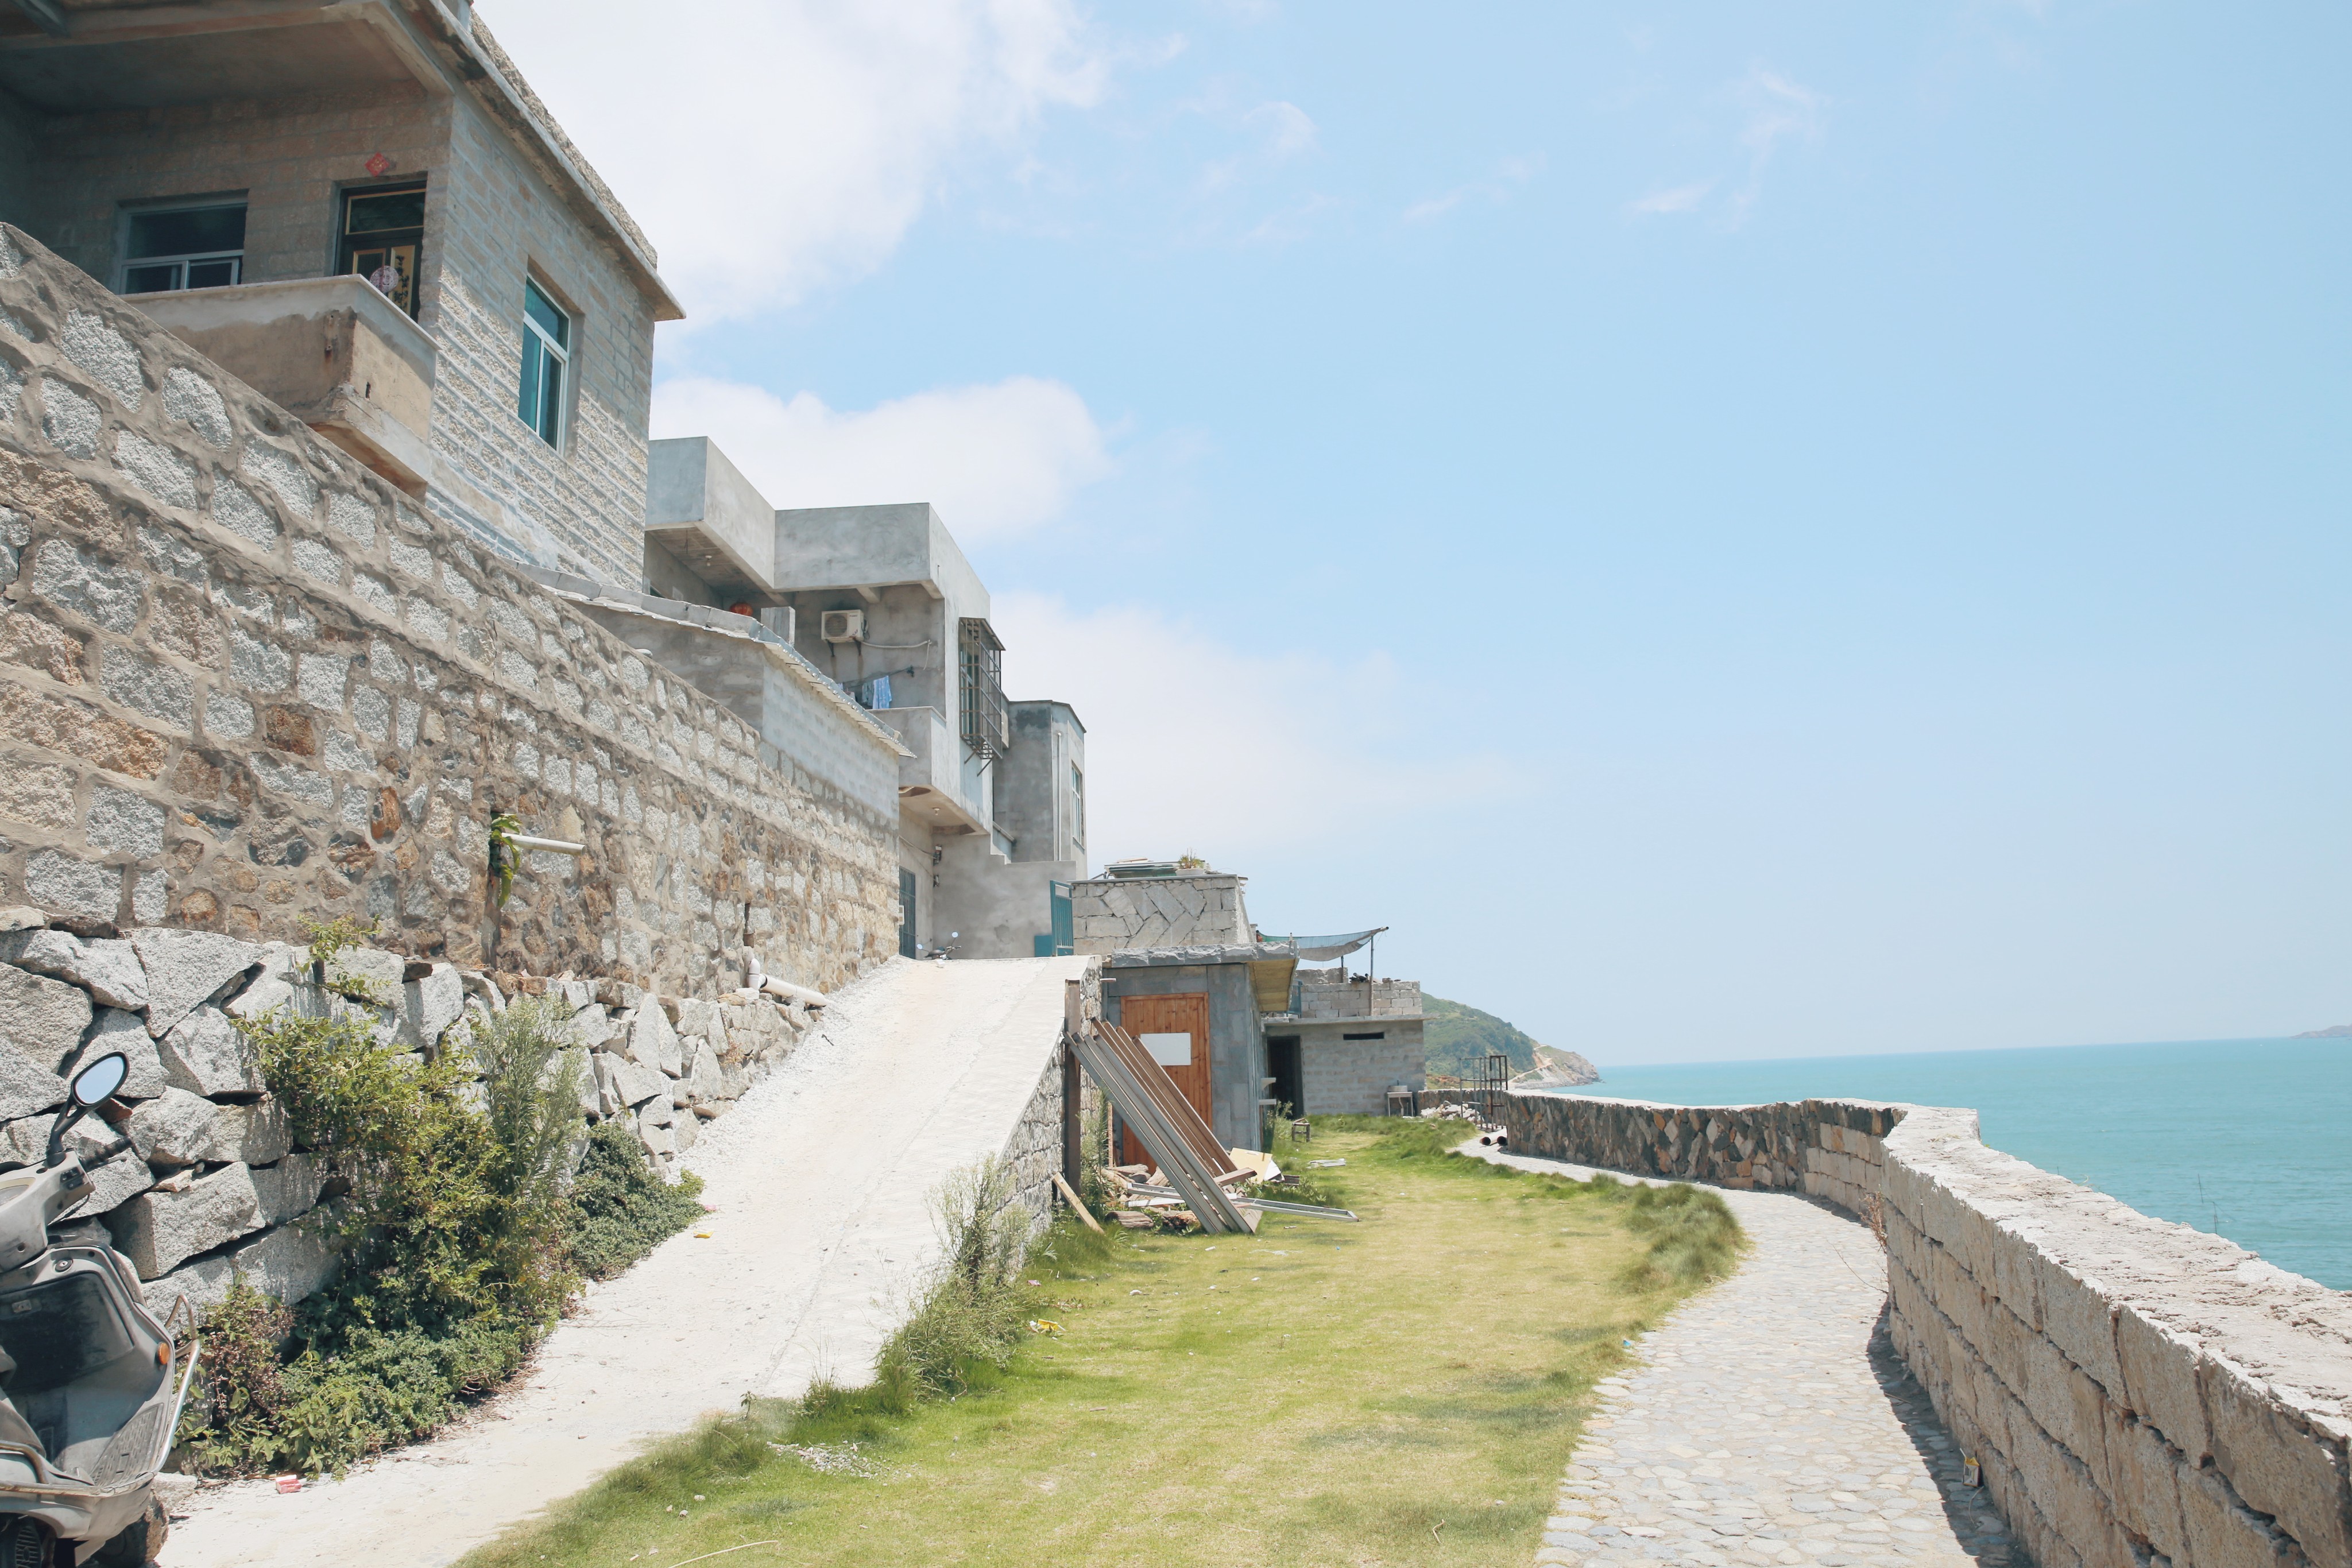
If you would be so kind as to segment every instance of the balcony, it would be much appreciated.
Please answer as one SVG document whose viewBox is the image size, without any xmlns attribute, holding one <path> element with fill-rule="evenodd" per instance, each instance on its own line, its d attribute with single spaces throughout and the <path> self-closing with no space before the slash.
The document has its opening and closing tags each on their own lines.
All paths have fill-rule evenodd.
<svg viewBox="0 0 2352 1568">
<path fill-rule="evenodd" d="M 902 810 L 911 811 L 935 830 L 950 832 L 983 833 L 993 830 L 982 810 L 967 796 L 962 779 L 962 744 L 940 710 L 933 707 L 895 707 L 873 710 L 870 716 L 896 734 L 912 755 L 900 759 L 899 794 Z"/>
<path fill-rule="evenodd" d="M 429 433 L 437 345 L 415 322 L 362 278 L 345 276 L 134 296 L 132 303 L 156 321 L 413 497 L 422 497 L 431 468 Z"/>
</svg>

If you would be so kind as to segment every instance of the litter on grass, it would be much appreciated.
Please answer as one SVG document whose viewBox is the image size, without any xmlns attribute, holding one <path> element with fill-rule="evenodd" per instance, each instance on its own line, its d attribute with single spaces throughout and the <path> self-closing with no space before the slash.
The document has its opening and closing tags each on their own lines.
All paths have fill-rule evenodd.
<svg viewBox="0 0 2352 1568">
<path fill-rule="evenodd" d="M 812 1469 L 823 1474 L 866 1478 L 883 1474 L 882 1467 L 858 1452 L 860 1445 L 855 1442 L 836 1445 L 791 1445 L 770 1442 L 768 1446 L 773 1452 L 796 1458 Z"/>
</svg>

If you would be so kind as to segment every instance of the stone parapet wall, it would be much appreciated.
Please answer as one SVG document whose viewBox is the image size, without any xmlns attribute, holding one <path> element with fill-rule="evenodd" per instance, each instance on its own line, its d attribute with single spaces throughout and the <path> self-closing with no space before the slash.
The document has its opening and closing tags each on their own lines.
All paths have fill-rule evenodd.
<svg viewBox="0 0 2352 1568">
<path fill-rule="evenodd" d="M 0 898 L 86 919 L 210 928 L 248 939 L 295 939 L 304 916 L 372 916 L 398 945 L 465 967 L 600 975 L 681 995 L 714 993 L 741 977 L 753 953 L 765 972 L 830 990 L 896 950 L 896 819 L 835 791 L 813 792 L 762 764 L 760 735 L 562 600 L 511 571 L 125 303 L 14 229 L 0 225 Z M 488 821 L 502 810 L 539 835 L 587 844 L 583 857 L 530 854 L 502 911 L 488 895 Z"/>
<path fill-rule="evenodd" d="M 627 983 L 461 971 L 451 965 L 366 947 L 341 951 L 319 984 L 307 949 L 173 927 L 134 928 L 117 937 L 84 922 L 79 936 L 21 906 L 0 911 L 0 1170 L 40 1163 L 71 1071 L 114 1051 L 131 1061 L 117 1122 L 86 1118 L 68 1138 L 93 1178 L 93 1195 L 68 1215 L 64 1229 L 107 1241 L 131 1260 L 159 1314 L 182 1299 L 199 1311 L 221 1300 L 236 1276 L 290 1303 L 330 1279 L 335 1258 L 314 1215 L 328 1175 L 298 1142 L 236 1024 L 283 1009 L 298 1016 L 353 1018 L 383 1042 L 423 1051 L 462 1051 L 468 1030 L 526 994 L 551 997 L 583 1053 L 583 1122 L 625 1120 L 665 1168 L 795 1046 L 813 1019 L 807 1001 L 777 1002 L 746 990 L 702 1000 L 659 997 Z M 332 988 L 356 983 L 382 1002 L 357 1001 Z"/>
<path fill-rule="evenodd" d="M 1738 1186 L 1801 1188 L 1872 1221 L 1888 1245 L 1891 1337 L 1965 1453 L 1980 1460 L 1986 1489 L 2042 1568 L 2341 1568 L 2352 1556 L 2352 1296 L 2276 1269 L 2224 1239 L 2139 1214 L 2114 1199 L 1982 1145 L 1973 1111 L 1834 1101 L 1695 1109 L 1566 1095 L 1512 1093 L 1505 1119 L 1515 1149 L 1582 1164 Z"/>
<path fill-rule="evenodd" d="M 1255 940 L 1246 917 L 1240 875 L 1211 873 L 1176 876 L 1124 878 L 1102 876 L 1070 884 L 1075 951 L 1085 954 L 1193 946 L 1247 944 Z"/>
</svg>

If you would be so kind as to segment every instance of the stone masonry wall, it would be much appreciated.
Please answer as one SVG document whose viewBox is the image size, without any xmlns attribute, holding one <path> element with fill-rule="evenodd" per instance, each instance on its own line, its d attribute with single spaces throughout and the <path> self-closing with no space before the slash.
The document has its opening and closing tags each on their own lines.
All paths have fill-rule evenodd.
<svg viewBox="0 0 2352 1568">
<path fill-rule="evenodd" d="M 466 544 L 387 485 L 18 231 L 0 225 L 0 897 L 90 920 L 189 925 L 254 939 L 300 937 L 301 917 L 373 916 L 392 944 L 467 967 L 596 975 L 689 996 L 736 984 L 751 949 L 766 972 L 830 990 L 895 950 L 895 822 L 841 797 L 815 797 L 761 764 L 760 737 L 585 616 Z M 503 810 L 530 832 L 587 844 L 583 857 L 530 854 L 503 910 L 493 911 L 488 884 L 488 819 Z"/>
<path fill-rule="evenodd" d="M 1209 873 L 1185 876 L 1122 878 L 1100 877 L 1071 883 L 1075 951 L 1086 954 L 1202 945 L 1245 944 L 1253 941 L 1243 901 L 1242 878 L 1234 874 Z"/>
<path fill-rule="evenodd" d="M 1051 1177 L 1062 1170 L 1064 1151 L 1064 1079 L 1070 1045 L 1066 1034 L 1043 1075 L 1003 1155 L 1013 1171 L 1021 1201 L 1035 1217 L 1039 1229 L 1050 1221 L 1057 1197 Z M 1091 965 L 1073 987 L 1075 1020 L 1066 1013 L 1066 1023 L 1089 1029 L 1103 1017 L 1100 969 Z M 1080 1106 L 1081 1128 L 1099 1091 L 1082 1074 Z"/>
<path fill-rule="evenodd" d="M 376 949 L 346 949 L 331 963 L 328 982 L 362 982 L 383 1004 L 368 1006 L 316 983 L 306 949 L 172 927 L 132 928 L 118 938 L 48 925 L 36 909 L 0 909 L 0 1170 L 39 1163 L 69 1074 L 84 1062 L 121 1051 L 132 1066 L 117 1101 L 130 1110 L 114 1124 L 87 1117 L 68 1138 L 93 1176 L 94 1191 L 60 1228 L 107 1241 L 131 1261 L 159 1314 L 183 1297 L 198 1312 L 221 1299 L 236 1275 L 288 1302 L 310 1294 L 331 1277 L 335 1259 L 310 1213 L 321 1200 L 323 1172 L 296 1142 L 235 1024 L 283 1008 L 301 1016 L 353 1016 L 385 1042 L 420 1051 L 463 1051 L 466 1031 L 525 992 L 555 998 L 584 1057 L 583 1121 L 625 1119 L 664 1166 L 695 1144 L 700 1124 L 722 1113 L 765 1071 L 790 1054 L 813 1017 L 805 1001 L 779 1004 L 747 990 L 703 1000 L 657 997 L 629 984 L 482 974 Z"/>
<path fill-rule="evenodd" d="M 1348 979 L 1344 967 L 1330 969 L 1303 968 L 1297 971 L 1297 1017 L 1307 1019 L 1420 1015 L 1423 1008 L 1420 982 L 1410 980 Z"/>
<path fill-rule="evenodd" d="M 1504 1120 L 1515 1149 L 1603 1167 L 1750 1187 L 1803 1188 L 1883 1226 L 1889 1254 L 1890 1327 L 1894 1343 L 1965 1452 L 1980 1459 L 1986 1489 L 2042 1568 L 2338 1568 L 2352 1557 L 2352 1296 L 2276 1269 L 2224 1239 L 2139 1214 L 2116 1201 L 1982 1145 L 1972 1111 L 1828 1101 L 1738 1107 L 1681 1108 L 1579 1096 L 1512 1093 Z"/>
</svg>

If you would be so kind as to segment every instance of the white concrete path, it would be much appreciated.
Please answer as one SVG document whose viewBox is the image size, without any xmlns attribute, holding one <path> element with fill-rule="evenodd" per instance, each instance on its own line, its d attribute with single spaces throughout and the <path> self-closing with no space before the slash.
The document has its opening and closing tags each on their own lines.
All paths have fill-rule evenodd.
<svg viewBox="0 0 2352 1568">
<path fill-rule="evenodd" d="M 792 1396 L 818 1371 L 858 1382 L 939 1252 L 927 1199 L 946 1174 L 1004 1147 L 1053 1057 L 1064 1014 L 1064 981 L 1082 974 L 1087 959 L 892 963 L 842 993 L 793 1054 L 708 1130 L 685 1163 L 703 1175 L 713 1215 L 619 1279 L 591 1288 L 515 1386 L 445 1436 L 291 1496 L 257 1482 L 205 1490 L 170 1536 L 164 1568 L 436 1568 L 706 1413 L 735 1409 L 746 1396 Z"/>
<path fill-rule="evenodd" d="M 1754 1245 L 1734 1276 L 1686 1302 L 1636 1345 L 1636 1367 L 1601 1385 L 1607 1400 L 1570 1464 L 1535 1563 L 1579 1568 L 1650 1568 L 1658 1563 L 1842 1568 L 1987 1568 L 2023 1562 L 1982 1493 L 1961 1485 L 1959 1453 L 1878 1329 L 1886 1297 L 1885 1252 L 1865 1227 L 1796 1195 L 1722 1191 Z M 1471 1142 L 1462 1151 L 1512 1166 L 1586 1178 L 1589 1169 L 1485 1148 Z"/>
</svg>

